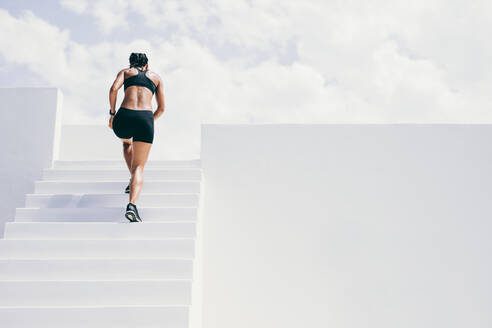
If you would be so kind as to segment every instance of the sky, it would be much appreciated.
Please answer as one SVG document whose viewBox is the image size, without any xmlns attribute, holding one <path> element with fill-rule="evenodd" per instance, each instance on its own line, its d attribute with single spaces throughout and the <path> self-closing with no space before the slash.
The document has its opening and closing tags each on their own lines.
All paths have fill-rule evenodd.
<svg viewBox="0 0 492 328">
<path fill-rule="evenodd" d="M 483 0 L 470 1 L 458 0 L 391 0 L 302 0 L 199 0 L 138 0 L 47 0 L 43 1 L 1 0 L 0 9 L 0 87 L 25 86 L 58 86 L 63 92 L 63 124 L 106 124 L 108 117 L 108 91 L 118 71 L 128 66 L 130 52 L 146 52 L 149 58 L 149 69 L 158 73 L 164 81 L 165 112 L 157 122 L 181 137 L 182 144 L 198 145 L 200 124 L 205 123 L 492 123 L 491 105 L 492 70 L 489 63 L 492 56 L 492 44 L 489 40 L 492 27 L 492 2 Z M 121 102 L 124 91 L 120 89 L 117 105 Z"/>
</svg>

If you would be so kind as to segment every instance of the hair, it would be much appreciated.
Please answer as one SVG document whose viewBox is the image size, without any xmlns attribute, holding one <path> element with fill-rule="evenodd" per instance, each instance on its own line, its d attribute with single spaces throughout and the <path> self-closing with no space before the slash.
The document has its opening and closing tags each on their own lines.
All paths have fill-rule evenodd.
<svg viewBox="0 0 492 328">
<path fill-rule="evenodd" d="M 139 67 L 144 66 L 148 63 L 148 59 L 145 53 L 131 53 L 130 58 L 129 56 L 130 67 Z"/>
</svg>

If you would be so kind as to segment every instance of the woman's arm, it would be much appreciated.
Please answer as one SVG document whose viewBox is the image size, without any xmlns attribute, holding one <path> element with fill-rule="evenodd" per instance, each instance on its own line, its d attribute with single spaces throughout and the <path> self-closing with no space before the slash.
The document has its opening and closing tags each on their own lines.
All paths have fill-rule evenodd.
<svg viewBox="0 0 492 328">
<path fill-rule="evenodd" d="M 163 84 L 162 80 L 159 75 L 158 78 L 158 82 L 159 80 L 156 90 L 156 99 L 158 107 L 154 113 L 154 120 L 155 120 L 164 113 L 165 105 L 164 97 Z"/>
<path fill-rule="evenodd" d="M 118 91 L 121 87 L 123 85 L 124 77 L 124 73 L 125 69 L 122 69 L 117 75 L 109 91 L 109 96 L 110 108 L 112 112 L 115 112 L 115 108 L 117 97 Z"/>
</svg>

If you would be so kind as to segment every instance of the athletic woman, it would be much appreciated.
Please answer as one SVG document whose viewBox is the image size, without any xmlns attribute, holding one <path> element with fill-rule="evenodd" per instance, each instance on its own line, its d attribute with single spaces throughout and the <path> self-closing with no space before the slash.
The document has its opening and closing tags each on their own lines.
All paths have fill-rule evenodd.
<svg viewBox="0 0 492 328">
<path fill-rule="evenodd" d="M 110 113 L 109 126 L 123 142 L 123 155 L 131 175 L 130 181 L 124 192 L 129 193 L 129 203 L 127 204 L 125 216 L 130 222 L 141 222 L 136 203 L 143 185 L 143 170 L 147 160 L 154 136 L 154 121 L 164 113 L 164 103 L 163 84 L 159 75 L 148 70 L 148 59 L 144 53 L 131 53 L 129 60 L 129 68 L 122 69 L 117 75 L 109 91 Z M 115 110 L 117 94 L 122 85 L 124 85 L 124 98 L 117 112 Z M 152 98 L 155 93 L 158 108 L 153 113 L 152 106 Z"/>
</svg>

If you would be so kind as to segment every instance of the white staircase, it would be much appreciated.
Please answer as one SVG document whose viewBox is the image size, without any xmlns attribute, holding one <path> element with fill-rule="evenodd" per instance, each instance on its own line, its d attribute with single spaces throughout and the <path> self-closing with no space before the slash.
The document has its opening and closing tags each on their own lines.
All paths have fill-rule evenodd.
<svg viewBox="0 0 492 328">
<path fill-rule="evenodd" d="M 144 171 L 144 186 L 137 204 L 143 223 L 130 223 L 123 216 L 128 197 L 124 192 L 130 175 L 123 161 L 54 161 L 53 167 L 44 170 L 42 181 L 35 181 L 35 193 L 26 195 L 25 208 L 17 208 L 14 220 L 6 223 L 4 239 L 0 239 L 0 327 L 11 328 L 117 328 L 152 328 L 156 327 L 177 328 L 190 328 L 190 313 L 199 297 L 193 297 L 195 285 L 193 278 L 196 271 L 196 244 L 201 184 L 200 160 L 184 161 L 148 161 Z"/>
</svg>

